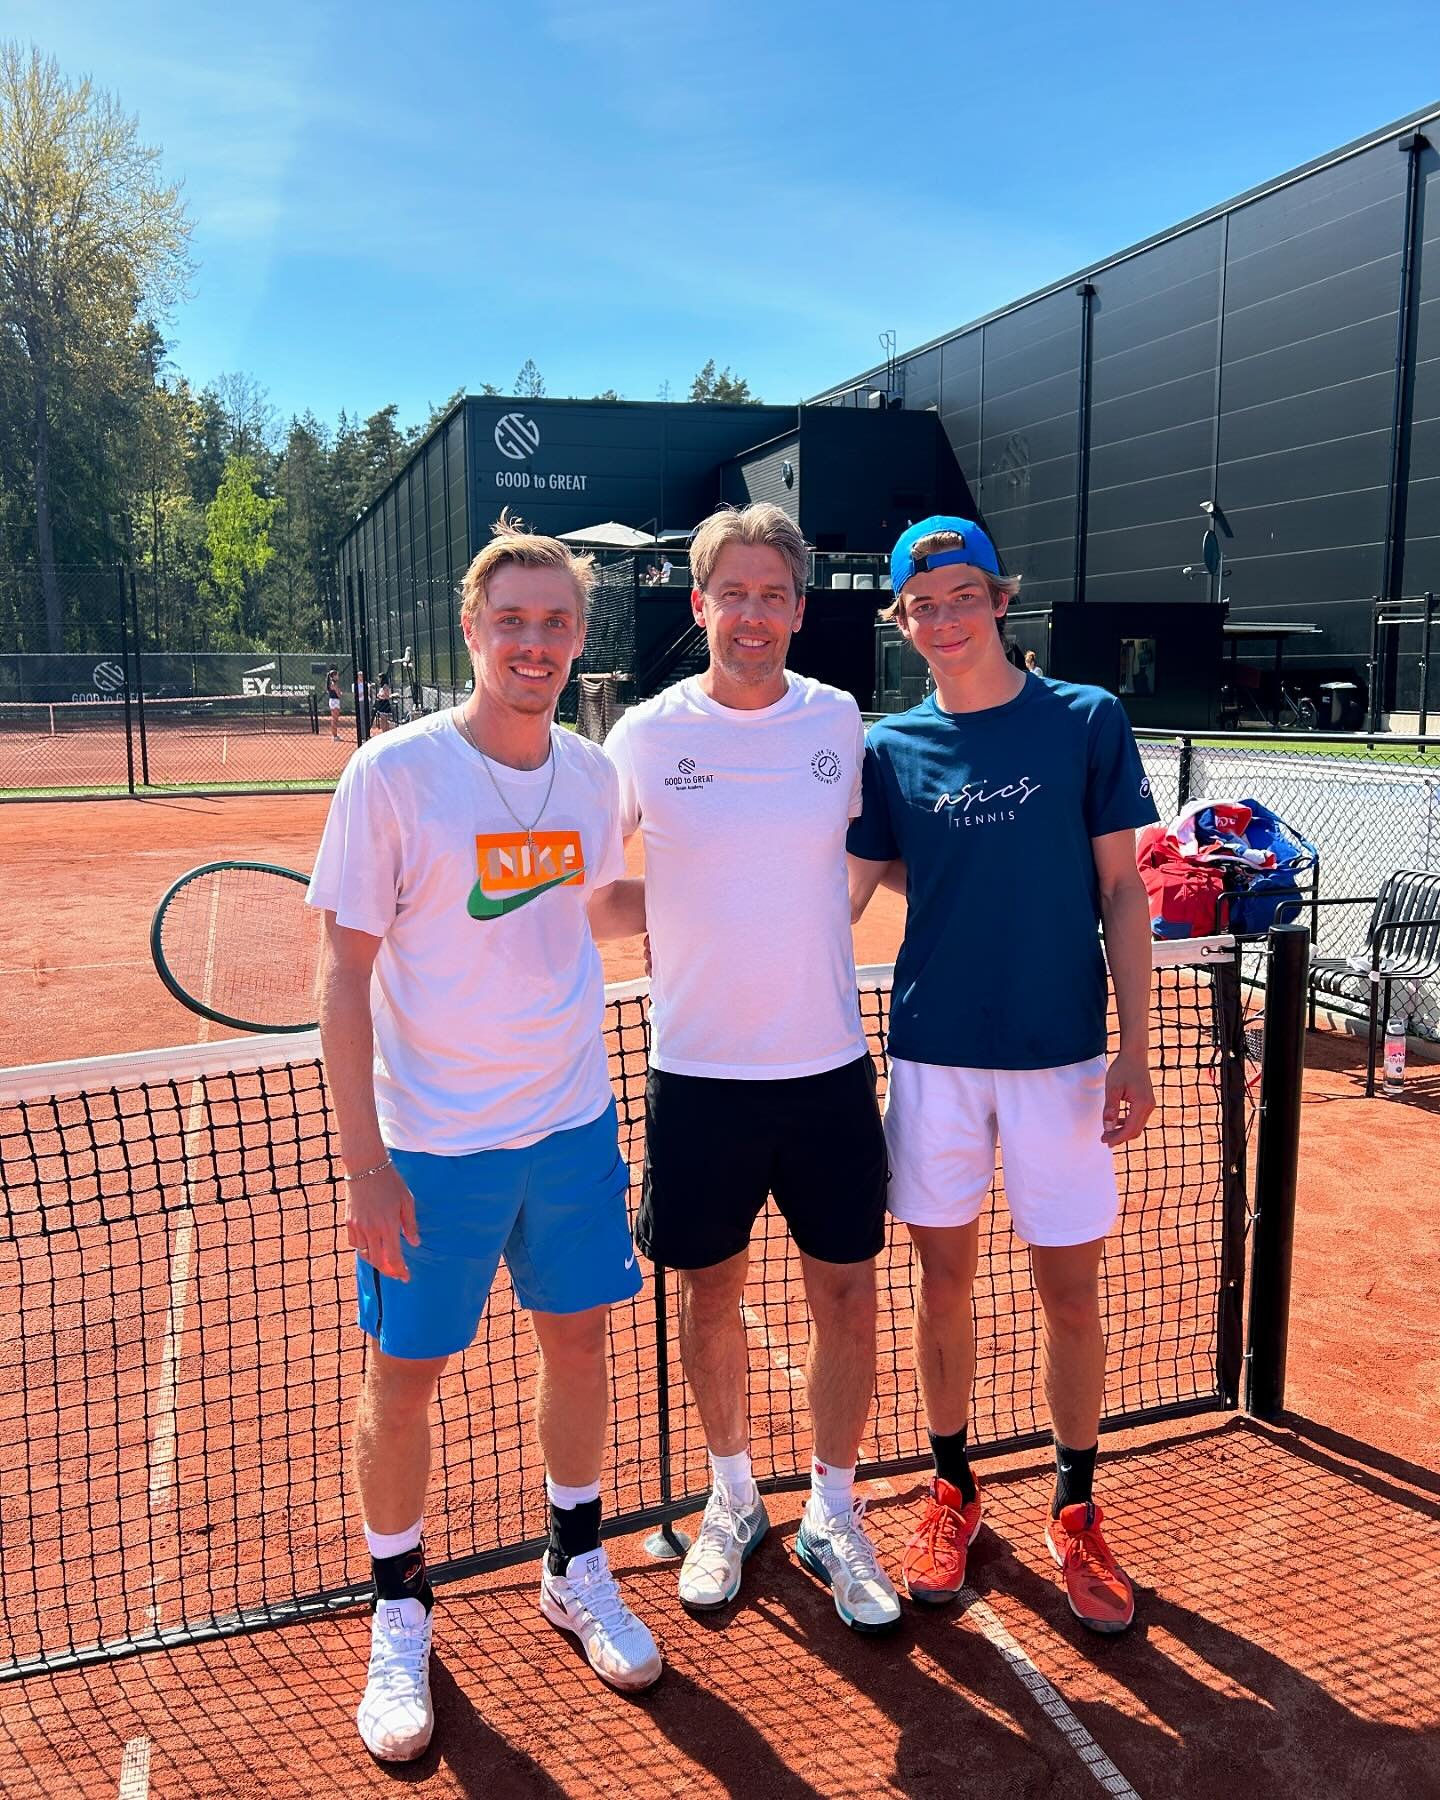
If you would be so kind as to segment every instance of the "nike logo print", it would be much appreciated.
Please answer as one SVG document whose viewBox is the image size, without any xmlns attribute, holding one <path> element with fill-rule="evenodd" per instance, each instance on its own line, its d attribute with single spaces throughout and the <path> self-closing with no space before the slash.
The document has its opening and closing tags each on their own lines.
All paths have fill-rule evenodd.
<svg viewBox="0 0 1440 1800">
<path fill-rule="evenodd" d="M 625 1270 L 628 1270 L 634 1266 L 635 1260 L 635 1253 L 633 1247 L 630 1253 L 626 1259 L 624 1265 Z"/>
<path fill-rule="evenodd" d="M 547 891 L 583 876 L 585 869 L 581 866 L 523 890 L 497 898 L 487 894 L 478 878 L 467 900 L 467 912 L 473 919 L 484 920 L 496 918 L 513 912 Z"/>
</svg>

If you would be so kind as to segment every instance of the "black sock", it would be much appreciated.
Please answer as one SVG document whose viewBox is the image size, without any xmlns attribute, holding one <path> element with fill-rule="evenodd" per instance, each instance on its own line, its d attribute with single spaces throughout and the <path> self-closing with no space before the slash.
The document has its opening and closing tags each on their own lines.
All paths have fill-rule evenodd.
<svg viewBox="0 0 1440 1800">
<path fill-rule="evenodd" d="M 959 1490 L 966 1505 L 973 1501 L 977 1491 L 974 1477 L 969 1465 L 966 1447 L 968 1428 L 962 1428 L 959 1432 L 943 1435 L 930 1432 L 929 1437 L 937 1475 Z"/>
<path fill-rule="evenodd" d="M 433 1607 L 433 1593 L 428 1578 L 423 1541 L 414 1548 L 389 1557 L 372 1559 L 372 1577 L 374 1585 L 373 1611 L 376 1604 L 386 1600 L 420 1599 L 427 1612 Z"/>
<path fill-rule="evenodd" d="M 1098 1444 L 1086 1450 L 1075 1450 L 1062 1445 L 1057 1438 L 1055 1445 L 1057 1475 L 1055 1492 L 1052 1504 L 1052 1518 L 1058 1518 L 1063 1506 L 1092 1501 L 1095 1464 L 1098 1450 Z"/>
<path fill-rule="evenodd" d="M 549 1546 L 547 1554 L 547 1566 L 552 1574 L 563 1575 L 570 1559 L 598 1548 L 601 1505 L 599 1498 L 565 1510 L 551 1503 L 549 1515 Z"/>
</svg>

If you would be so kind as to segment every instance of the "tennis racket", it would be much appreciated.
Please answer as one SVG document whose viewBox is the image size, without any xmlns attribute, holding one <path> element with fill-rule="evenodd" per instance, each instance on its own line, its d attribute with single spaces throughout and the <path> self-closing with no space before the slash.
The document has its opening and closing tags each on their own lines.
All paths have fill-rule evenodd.
<svg viewBox="0 0 1440 1800">
<path fill-rule="evenodd" d="M 316 1022 L 315 984 L 323 938 L 323 914 L 304 904 L 307 876 L 269 864 L 227 861 L 202 865 L 181 876 L 163 896 L 151 925 L 150 946 L 156 970 L 167 989 L 188 1009 L 214 1022 L 247 1031 L 280 1033 L 310 1029 Z"/>
</svg>

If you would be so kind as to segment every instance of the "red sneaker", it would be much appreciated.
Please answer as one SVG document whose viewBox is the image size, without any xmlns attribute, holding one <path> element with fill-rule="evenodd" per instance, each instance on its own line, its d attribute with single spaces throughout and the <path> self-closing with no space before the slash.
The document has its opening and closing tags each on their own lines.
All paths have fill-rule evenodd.
<svg viewBox="0 0 1440 1800">
<path fill-rule="evenodd" d="M 1103 1511 L 1091 1502 L 1066 1505 L 1057 1519 L 1048 1520 L 1045 1537 L 1054 1561 L 1061 1568 L 1070 1608 L 1084 1626 L 1105 1635 L 1123 1632 L 1133 1621 L 1135 1610 L 1133 1585 L 1119 1566 L 1100 1532 Z"/>
<path fill-rule="evenodd" d="M 902 1576 L 911 1599 L 924 1604 L 939 1605 L 954 1601 L 964 1583 L 967 1552 L 980 1527 L 982 1511 L 978 1488 L 974 1499 L 966 1504 L 959 1489 L 936 1475 L 929 1484 L 929 1495 L 920 1521 L 902 1556 Z"/>
</svg>

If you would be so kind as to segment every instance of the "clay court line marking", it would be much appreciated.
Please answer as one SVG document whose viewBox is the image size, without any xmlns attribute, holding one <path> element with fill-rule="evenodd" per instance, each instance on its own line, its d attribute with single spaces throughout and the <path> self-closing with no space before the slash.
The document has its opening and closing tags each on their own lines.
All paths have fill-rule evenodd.
<svg viewBox="0 0 1440 1800">
<path fill-rule="evenodd" d="M 123 1754 L 119 1777 L 118 1800 L 147 1800 L 149 1789 L 151 1743 L 147 1736 L 127 1740 Z"/>
<path fill-rule="evenodd" d="M 1101 1787 L 1119 1800 L 1140 1800 L 1139 1794 L 1098 1744 L 987 1603 L 967 1584 L 960 1592 L 965 1617 L 972 1620 L 1020 1680 Z"/>
<path fill-rule="evenodd" d="M 176 1400 L 180 1349 L 183 1336 L 194 1253 L 195 1229 L 190 1169 L 203 1129 L 204 1080 L 198 1077 L 192 1082 L 182 1152 L 183 1181 L 181 1207 L 177 1213 L 171 1254 L 168 1298 L 160 1367 L 155 1396 L 155 1425 L 151 1449 L 149 1496 L 151 1520 L 170 1501 L 177 1440 Z M 219 884 L 213 884 L 201 997 L 208 1003 L 212 994 L 218 920 Z M 160 1616 L 158 1594 L 152 1589 L 151 1621 L 158 1624 Z M 210 1021 L 202 1019 L 198 1041 L 208 1040 Z"/>
<path fill-rule="evenodd" d="M 773 1340 L 766 1325 L 757 1313 L 747 1304 L 742 1302 L 741 1311 L 746 1327 L 754 1334 L 776 1368 L 783 1372 L 791 1385 L 801 1385 L 804 1380 L 804 1369 L 791 1363 L 787 1348 Z"/>
</svg>

